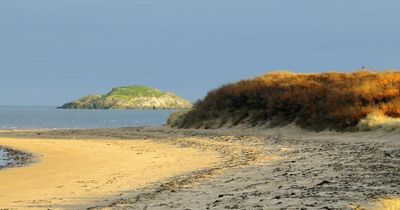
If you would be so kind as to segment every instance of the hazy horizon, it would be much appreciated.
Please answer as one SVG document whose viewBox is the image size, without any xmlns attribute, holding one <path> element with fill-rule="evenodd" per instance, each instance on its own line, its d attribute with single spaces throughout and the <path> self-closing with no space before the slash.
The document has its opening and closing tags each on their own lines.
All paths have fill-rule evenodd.
<svg viewBox="0 0 400 210">
<path fill-rule="evenodd" d="M 374 1 L 347 1 L 343 0 L 331 1 L 306 0 L 302 1 L 277 0 L 272 1 L 260 0 L 249 1 L 237 0 L 170 1 L 154 0 L 143 1 L 69 0 L 52 1 L 48 0 L 30 1 L 26 0 L 14 1 L 0 1 L 0 97 L 0 105 L 59 105 L 88 94 L 105 93 L 117 86 L 136 85 L 144 85 L 175 93 L 189 100 L 194 101 L 204 96 L 208 91 L 226 83 L 259 75 L 274 70 L 288 70 L 296 72 L 349 71 L 357 69 L 363 66 L 373 69 L 399 69 L 400 44 L 397 40 L 400 35 L 400 15 L 397 11 L 400 2 L 392 0 L 382 2 Z"/>
</svg>

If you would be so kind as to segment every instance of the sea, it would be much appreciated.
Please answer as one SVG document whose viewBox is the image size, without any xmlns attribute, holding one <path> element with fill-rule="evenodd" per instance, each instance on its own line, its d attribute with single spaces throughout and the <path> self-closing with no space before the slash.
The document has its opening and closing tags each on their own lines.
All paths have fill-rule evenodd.
<svg viewBox="0 0 400 210">
<path fill-rule="evenodd" d="M 96 110 L 58 109 L 53 106 L 0 106 L 0 129 L 13 130 L 40 130 L 77 129 L 111 128 L 123 127 L 146 126 L 156 126 L 165 124 L 168 117 L 175 110 Z M 0 147 L 0 168 L 6 166 L 11 160 L 6 160 L 6 151 Z"/>
<path fill-rule="evenodd" d="M 175 110 L 99 110 L 65 109 L 58 109 L 53 106 L 0 106 L 0 129 L 13 129 L 17 130 L 34 129 L 82 129 L 105 128 L 129 127 L 136 126 L 155 126 L 165 124 L 168 117 Z"/>
</svg>

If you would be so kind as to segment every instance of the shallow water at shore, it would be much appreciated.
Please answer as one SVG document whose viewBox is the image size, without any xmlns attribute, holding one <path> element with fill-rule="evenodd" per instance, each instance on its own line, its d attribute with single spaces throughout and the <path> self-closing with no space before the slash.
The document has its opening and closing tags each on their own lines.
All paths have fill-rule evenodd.
<svg viewBox="0 0 400 210">
<path fill-rule="evenodd" d="M 56 107 L 48 106 L 0 106 L 0 129 L 79 129 L 102 128 L 131 127 L 130 126 L 160 125 L 165 124 L 169 114 L 174 111 L 168 110 L 74 110 L 56 109 Z"/>
<path fill-rule="evenodd" d="M 0 168 L 4 167 L 9 163 L 9 159 L 8 161 L 6 154 L 7 156 L 7 153 L 4 149 L 0 148 Z"/>
</svg>

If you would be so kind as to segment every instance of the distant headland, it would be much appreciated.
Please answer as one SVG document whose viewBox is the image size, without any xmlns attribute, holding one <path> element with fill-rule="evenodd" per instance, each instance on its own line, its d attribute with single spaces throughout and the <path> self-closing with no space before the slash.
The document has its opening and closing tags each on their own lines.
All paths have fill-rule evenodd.
<svg viewBox="0 0 400 210">
<path fill-rule="evenodd" d="M 70 102 L 58 107 L 60 109 L 182 109 L 189 108 L 193 105 L 190 102 L 180 97 L 173 93 L 160 91 L 160 90 L 144 86 L 135 85 L 131 86 L 118 87 L 114 88 L 108 93 L 104 95 L 93 95 L 85 96 L 74 101 Z"/>
</svg>

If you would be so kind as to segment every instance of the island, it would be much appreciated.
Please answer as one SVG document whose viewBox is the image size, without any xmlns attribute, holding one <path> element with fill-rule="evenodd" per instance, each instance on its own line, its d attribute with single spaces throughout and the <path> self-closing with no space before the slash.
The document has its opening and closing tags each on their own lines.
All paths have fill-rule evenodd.
<svg viewBox="0 0 400 210">
<path fill-rule="evenodd" d="M 186 109 L 192 107 L 192 103 L 180 97 L 173 93 L 168 92 L 164 92 L 160 90 L 149 87 L 137 85 L 132 86 L 126 86 L 113 88 L 110 92 L 104 95 L 93 95 L 85 96 L 74 101 L 67 103 L 57 108 L 62 109 Z"/>
</svg>

